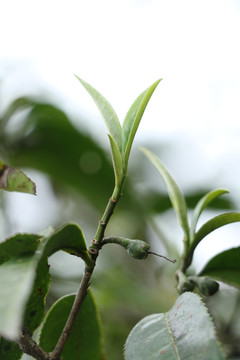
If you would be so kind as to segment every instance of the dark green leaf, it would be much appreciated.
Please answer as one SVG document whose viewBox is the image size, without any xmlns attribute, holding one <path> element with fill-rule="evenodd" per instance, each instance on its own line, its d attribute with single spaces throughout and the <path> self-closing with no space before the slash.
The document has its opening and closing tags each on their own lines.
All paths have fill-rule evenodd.
<svg viewBox="0 0 240 360">
<path fill-rule="evenodd" d="M 197 222 L 201 214 L 205 207 L 217 197 L 226 193 L 228 193 L 228 191 L 223 189 L 216 189 L 218 190 L 214 190 L 208 193 L 201 198 L 195 208 L 193 213 L 191 226 L 190 229 L 190 241 L 192 241 L 193 240 L 196 228 Z"/>
<path fill-rule="evenodd" d="M 43 259 L 43 261 L 39 265 L 37 269 L 37 274 L 31 296 L 30 297 L 26 306 L 24 321 L 24 325 L 28 330 L 31 335 L 42 321 L 45 313 L 45 299 L 48 291 L 50 279 L 48 266 L 47 259 Z M 17 344 L 8 340 L 1 338 L 0 343 L 0 360 L 17 360 L 21 358 L 23 352 L 22 352 Z"/>
<path fill-rule="evenodd" d="M 211 219 L 207 222 L 199 229 L 195 235 L 191 245 L 190 248 L 190 252 L 193 252 L 196 247 L 203 238 L 213 231 L 225 225 L 236 222 L 240 221 L 240 213 L 231 212 L 229 213 L 225 213 L 217 216 Z"/>
<path fill-rule="evenodd" d="M 91 292 L 89 292 L 86 297 L 78 314 L 76 319 L 70 336 L 65 346 L 61 356 L 63 360 L 103 360 L 103 350 L 101 334 L 101 329 L 99 316 L 93 296 Z M 49 311 L 45 320 L 40 336 L 40 345 L 45 351 L 50 352 L 53 350 L 62 331 L 72 307 L 75 295 L 67 295 L 57 301 Z"/>
<path fill-rule="evenodd" d="M 11 239 L 0 245 L 4 250 L 3 259 L 4 263 L 0 267 L 0 286 L 3 292 L 0 301 L 0 333 L 6 338 L 12 340 L 16 340 L 19 335 L 24 316 L 26 316 L 26 320 L 31 330 L 38 325 L 42 318 L 43 314 L 43 304 L 48 287 L 48 271 L 46 267 L 45 259 L 57 251 L 61 249 L 74 254 L 83 258 L 88 266 L 92 268 L 92 261 L 87 251 L 86 244 L 81 230 L 76 224 L 67 224 L 61 227 L 54 233 L 46 238 L 42 238 L 36 251 L 22 251 L 27 249 L 36 250 L 36 238 L 33 236 L 33 243 L 31 249 L 28 236 L 21 238 L 21 234 L 12 238 L 13 245 L 11 245 Z M 13 246 L 16 243 L 19 238 L 20 254 L 16 246 L 15 251 L 15 256 L 9 259 L 6 255 L 6 250 L 10 248 L 13 254 Z M 36 304 L 41 306 L 40 311 L 34 314 Z M 32 305 L 28 303 L 32 297 Z M 26 313 L 26 309 L 31 312 Z M 33 304 L 34 309 L 30 308 Z M 26 243 L 24 247 L 23 242 Z M 36 319 L 30 319 L 36 317 Z"/>
<path fill-rule="evenodd" d="M 163 359 L 172 360 L 188 359 L 201 360 L 209 359 L 214 360 L 223 360 L 225 357 L 218 344 L 213 323 L 205 305 L 203 303 L 198 295 L 188 292 L 186 292 L 179 296 L 176 302 L 169 312 L 164 314 L 156 314 L 150 315 L 141 320 L 133 329 L 128 337 L 125 347 L 125 360 L 159 360 Z"/>
<path fill-rule="evenodd" d="M 96 104 L 104 120 L 109 133 L 112 137 L 116 143 L 119 149 L 119 150 L 121 154 L 122 148 L 122 131 L 120 123 L 118 118 L 114 110 L 109 102 L 95 89 L 89 84 L 77 76 L 76 75 L 77 78 L 82 84 L 88 92 Z"/>
<path fill-rule="evenodd" d="M 161 80 L 161 79 L 153 84 L 147 89 L 142 93 L 139 96 L 134 102 L 130 108 L 124 120 L 122 128 L 123 145 L 124 159 L 124 168 L 126 172 L 130 152 L 135 135 L 142 117 L 148 103 L 154 91 Z"/>
<path fill-rule="evenodd" d="M 55 232 L 46 238 L 44 238 L 40 246 L 41 253 L 41 257 L 47 257 L 51 255 L 60 249 L 80 257 L 85 261 L 86 265 L 90 267 L 92 266 L 92 260 L 87 250 L 85 239 L 83 235 L 82 231 L 78 225 L 69 223 L 58 228 Z"/>
<path fill-rule="evenodd" d="M 208 275 L 212 277 L 232 285 L 240 287 L 240 247 L 236 247 L 238 248 L 233 248 L 222 252 L 217 255 L 211 259 L 208 262 L 200 273 L 200 275 Z"/>
<path fill-rule="evenodd" d="M 3 360 L 17 360 L 21 359 L 23 352 L 19 347 L 17 343 L 12 342 L 0 337 L 0 359 Z"/>
<path fill-rule="evenodd" d="M 0 189 L 3 189 L 7 191 L 11 191 L 22 192 L 36 195 L 36 187 L 33 181 L 29 178 L 21 171 L 17 169 L 7 166 L 1 159 L 0 162 Z"/>
<path fill-rule="evenodd" d="M 173 207 L 175 211 L 179 221 L 180 225 L 183 229 L 186 240 L 188 240 L 189 236 L 189 229 L 187 215 L 187 209 L 185 199 L 181 190 L 166 168 L 162 163 L 159 158 L 150 151 L 144 148 L 140 148 L 156 167 L 163 179 L 167 187 L 169 196 Z"/>
<path fill-rule="evenodd" d="M 1 264 L 11 259 L 11 258 L 21 254 L 35 252 L 40 243 L 39 235 L 33 234 L 16 234 L 11 237 L 5 240 L 4 242 L 0 243 L 0 264 Z"/>
</svg>

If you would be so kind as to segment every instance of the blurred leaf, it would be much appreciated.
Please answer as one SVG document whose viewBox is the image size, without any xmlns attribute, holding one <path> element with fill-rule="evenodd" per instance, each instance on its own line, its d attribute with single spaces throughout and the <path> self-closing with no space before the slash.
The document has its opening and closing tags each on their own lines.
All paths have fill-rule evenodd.
<svg viewBox="0 0 240 360">
<path fill-rule="evenodd" d="M 114 110 L 109 102 L 95 89 L 89 84 L 77 76 L 76 75 L 77 78 L 82 84 L 88 92 L 96 104 L 105 122 L 105 123 L 110 135 L 111 135 L 118 147 L 121 154 L 122 148 L 122 131 L 120 123 L 118 118 Z"/>
<path fill-rule="evenodd" d="M 200 273 L 200 275 L 208 275 L 221 281 L 228 283 L 228 284 L 240 287 L 240 247 L 236 247 L 238 248 L 233 248 L 222 252 L 217 255 L 211 259 L 208 262 Z"/>
<path fill-rule="evenodd" d="M 147 206 L 147 211 L 153 211 L 158 213 L 166 211 L 172 207 L 171 202 L 168 195 L 164 193 L 157 191 L 149 191 L 143 198 L 143 203 L 145 207 Z M 188 209 L 194 209 L 198 201 L 209 192 L 209 189 L 202 190 L 196 189 L 193 193 L 189 193 L 184 195 Z M 225 210 L 230 210 L 234 208 L 234 205 L 231 198 L 215 198 L 214 201 L 209 203 L 208 207 L 212 209 Z"/>
<path fill-rule="evenodd" d="M 223 189 L 216 189 L 218 190 L 214 190 L 208 193 L 200 199 L 194 210 L 192 218 L 192 221 L 190 229 L 190 241 L 192 241 L 193 240 L 196 228 L 197 222 L 202 212 L 208 204 L 214 200 L 217 197 L 224 194 L 228 193 L 228 191 Z"/>
<path fill-rule="evenodd" d="M 123 163 L 122 159 L 121 154 L 117 145 L 113 138 L 112 138 L 110 134 L 109 137 L 111 146 L 113 161 L 115 177 L 116 185 L 120 185 L 123 179 Z"/>
<path fill-rule="evenodd" d="M 190 238 L 189 237 L 189 229 L 187 217 L 187 209 L 185 199 L 180 188 L 178 186 L 166 168 L 162 163 L 158 157 L 148 150 L 144 148 L 141 148 L 141 149 L 149 159 L 155 166 L 159 172 L 163 179 L 167 187 L 169 196 L 173 207 L 177 215 L 180 225 L 182 228 L 184 232 L 186 239 Z"/>
<path fill-rule="evenodd" d="M 49 289 L 50 281 L 49 267 L 47 258 L 43 258 L 38 265 L 36 272 L 36 275 L 31 295 L 29 299 L 26 307 L 24 320 L 24 324 L 30 334 L 33 334 L 34 330 L 38 328 L 42 321 L 44 317 L 45 313 L 45 300 Z"/>
<path fill-rule="evenodd" d="M 21 351 L 17 343 L 12 342 L 0 337 L 0 359 L 3 360 L 17 360 L 21 359 L 22 355 L 23 355 L 23 351 Z"/>
<path fill-rule="evenodd" d="M 29 299 L 26 307 L 24 320 L 24 324 L 30 334 L 33 334 L 34 330 L 39 326 L 43 319 L 45 312 L 45 299 L 48 291 L 50 280 L 49 271 L 48 266 L 47 259 L 43 259 L 43 261 L 39 265 L 37 269 L 37 273 L 33 288 L 32 293 Z M 0 345 L 0 360 L 17 360 L 21 358 L 23 352 L 16 343 L 10 341 L 3 338 L 1 338 Z M 14 299 L 18 302 L 18 298 Z"/>
<path fill-rule="evenodd" d="M 28 167 L 42 171 L 50 176 L 54 183 L 72 187 L 85 196 L 94 206 L 101 210 L 106 201 L 113 186 L 113 172 L 111 162 L 101 147 L 88 136 L 81 133 L 72 125 L 64 113 L 56 107 L 45 104 L 34 104 L 22 123 L 22 130 L 8 136 L 5 140 L 5 144 L 6 150 L 11 159 L 11 163 L 18 167 Z"/>
<path fill-rule="evenodd" d="M 29 309 L 30 313 L 26 315 L 26 320 L 30 327 L 37 326 L 42 316 L 43 312 L 37 313 L 35 322 L 31 321 L 31 316 L 36 309 L 31 310 L 32 304 L 27 303 L 32 296 L 32 301 L 40 302 L 44 301 L 48 286 L 49 279 L 46 271 L 48 271 L 43 263 L 45 259 L 60 249 L 73 253 L 83 258 L 86 263 L 91 267 L 93 262 L 88 254 L 85 241 L 81 230 L 78 225 L 72 224 L 66 224 L 58 229 L 50 236 L 46 238 L 42 238 L 36 251 L 36 241 L 35 237 L 30 251 L 23 252 L 23 248 L 27 249 L 29 245 L 28 237 L 24 237 L 20 234 L 9 239 L 0 245 L 0 252 L 3 247 L 3 261 L 6 260 L 0 267 L 0 286 L 3 290 L 3 294 L 0 299 L 0 316 L 1 320 L 0 327 L 0 333 L 6 338 L 14 341 L 18 338 L 26 309 Z M 6 257 L 6 252 L 8 248 L 14 254 L 12 258 Z M 17 245 L 15 248 L 15 255 L 13 251 L 13 246 L 17 244 L 19 239 L 19 251 Z M 22 244 L 26 241 L 26 246 Z"/>
<path fill-rule="evenodd" d="M 146 107 L 155 89 L 161 80 L 161 78 L 152 85 L 141 94 L 139 96 L 134 102 L 130 108 L 124 120 L 122 128 L 123 145 L 124 159 L 125 170 L 126 172 L 130 152 L 135 135 L 142 117 Z"/>
<path fill-rule="evenodd" d="M 201 240 L 210 233 L 215 230 L 225 225 L 236 222 L 240 221 L 240 213 L 231 212 L 229 213 L 225 213 L 217 216 L 211 219 L 207 222 L 199 229 L 195 235 L 193 240 L 190 246 L 190 251 L 192 254 L 194 250 Z"/>
<path fill-rule="evenodd" d="M 129 335 L 125 347 L 125 360 L 145 360 L 149 359 L 154 360 L 166 359 L 170 360 L 191 359 L 205 360 L 206 359 L 217 360 L 226 359 L 218 344 L 212 320 L 205 306 L 198 295 L 188 292 L 179 296 L 176 302 L 169 312 L 164 314 L 153 314 L 146 317 L 139 322 L 133 329 Z"/>
<path fill-rule="evenodd" d="M 0 158 L 0 189 L 3 189 L 7 191 L 14 191 L 27 193 L 36 195 L 36 187 L 33 181 L 29 178 L 21 171 L 17 169 L 7 166 Z"/>
<path fill-rule="evenodd" d="M 16 234 L 11 237 L 5 240 L 4 242 L 0 243 L 0 264 L 1 264 L 11 259 L 11 258 L 21 254 L 35 252 L 40 242 L 39 235 L 33 234 Z"/>
<path fill-rule="evenodd" d="M 99 316 L 95 302 L 92 293 L 89 291 L 81 307 L 74 324 L 70 335 L 62 353 L 61 358 L 64 360 L 77 360 L 81 358 L 81 360 L 103 360 L 103 351 L 101 329 Z M 40 346 L 47 352 L 51 352 L 54 348 L 62 331 L 72 307 L 76 295 L 67 295 L 58 300 L 51 308 L 48 313 L 43 325 L 40 336 Z"/>
<path fill-rule="evenodd" d="M 0 301 L 0 316 L 1 320 L 0 325 L 0 333 L 6 338 L 14 341 L 18 338 L 20 329 L 21 328 L 25 310 L 29 297 L 31 293 L 34 281 L 36 268 L 36 260 L 33 254 L 24 254 L 7 261 L 0 266 L 0 286 L 2 290 Z"/>
</svg>

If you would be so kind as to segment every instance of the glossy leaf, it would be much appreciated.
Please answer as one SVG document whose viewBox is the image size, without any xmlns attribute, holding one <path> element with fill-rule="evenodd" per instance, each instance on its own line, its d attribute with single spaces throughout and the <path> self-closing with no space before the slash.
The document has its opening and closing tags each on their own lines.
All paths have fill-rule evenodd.
<svg viewBox="0 0 240 360">
<path fill-rule="evenodd" d="M 174 305 L 168 313 L 154 314 L 148 316 L 141 320 L 133 329 L 128 337 L 125 347 L 125 360 L 156 360 L 165 359 L 169 360 L 190 359 L 203 360 L 207 359 L 216 360 L 223 360 L 225 357 L 218 344 L 213 323 L 205 305 L 204 305 L 199 296 L 190 292 L 186 292 L 179 296 Z"/>
<path fill-rule="evenodd" d="M 200 273 L 200 275 L 207 275 L 234 286 L 240 287 L 240 247 L 232 248 L 228 250 L 222 252 L 217 255 L 211 259 L 208 262 Z"/>
<path fill-rule="evenodd" d="M 62 353 L 61 358 L 64 360 L 103 360 L 103 352 L 101 328 L 98 312 L 92 293 L 89 291 L 81 307 L 74 324 L 73 328 Z M 47 352 L 51 352 L 54 348 L 66 322 L 74 301 L 76 295 L 67 295 L 58 300 L 50 309 L 45 320 L 41 331 L 39 345 Z"/>
<path fill-rule="evenodd" d="M 221 195 L 228 193 L 228 191 L 223 189 L 216 189 L 218 190 L 214 190 L 208 193 L 200 199 L 195 208 L 193 213 L 191 226 L 190 229 L 190 239 L 192 242 L 196 229 L 197 222 L 202 212 L 208 204 Z"/>
<path fill-rule="evenodd" d="M 171 202 L 174 209 L 178 218 L 180 225 L 184 232 L 186 240 L 189 238 L 189 229 L 187 215 L 187 208 L 186 204 L 185 199 L 181 190 L 166 168 L 157 156 L 150 151 L 144 148 L 140 148 L 143 152 L 150 160 L 155 166 L 159 172 L 163 179 L 166 185 Z"/>
<path fill-rule="evenodd" d="M 193 252 L 196 247 L 202 239 L 213 231 L 225 225 L 236 222 L 240 221 L 240 213 L 232 212 L 228 212 L 230 213 L 225 213 L 217 216 L 211 219 L 207 222 L 199 229 L 195 235 L 191 245 L 190 248 L 190 252 Z"/>
<path fill-rule="evenodd" d="M 5 164 L 1 159 L 0 162 L 0 189 L 3 189 L 7 191 L 11 191 L 22 192 L 36 195 L 36 186 L 34 182 L 21 171 L 15 168 L 10 167 Z"/>
<path fill-rule="evenodd" d="M 126 172 L 130 152 L 135 135 L 142 117 L 146 107 L 154 91 L 161 80 L 161 79 L 157 81 L 142 93 L 138 97 L 130 108 L 124 120 L 122 128 L 123 146 L 124 160 L 125 170 Z"/>
<path fill-rule="evenodd" d="M 116 185 L 120 185 L 122 183 L 124 175 L 123 172 L 123 162 L 121 154 L 117 145 L 113 138 L 109 135 L 110 142 L 112 153 L 113 163 L 114 167 L 115 181 Z"/>
<path fill-rule="evenodd" d="M 122 131 L 120 123 L 118 118 L 113 108 L 109 102 L 94 88 L 89 84 L 77 76 L 76 75 L 77 78 L 85 88 L 88 92 L 96 104 L 104 120 L 106 125 L 109 132 L 109 133 L 115 141 L 118 147 L 120 152 L 121 152 L 122 148 Z"/>
</svg>

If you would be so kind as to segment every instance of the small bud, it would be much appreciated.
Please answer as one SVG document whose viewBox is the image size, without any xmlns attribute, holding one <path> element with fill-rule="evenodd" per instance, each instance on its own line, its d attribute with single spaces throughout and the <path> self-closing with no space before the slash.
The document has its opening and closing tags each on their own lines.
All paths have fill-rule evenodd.
<svg viewBox="0 0 240 360">
<path fill-rule="evenodd" d="M 127 247 L 127 251 L 129 255 L 136 259 L 146 259 L 148 255 L 148 250 L 149 252 L 150 247 L 146 242 L 139 240 L 130 240 L 130 241 Z"/>
<path fill-rule="evenodd" d="M 130 256 L 131 256 L 136 259 L 145 259 L 148 255 L 150 247 L 147 243 L 141 240 L 124 238 L 122 237 L 105 237 L 102 242 L 102 246 L 103 245 L 111 243 L 115 243 L 125 248 Z"/>
</svg>

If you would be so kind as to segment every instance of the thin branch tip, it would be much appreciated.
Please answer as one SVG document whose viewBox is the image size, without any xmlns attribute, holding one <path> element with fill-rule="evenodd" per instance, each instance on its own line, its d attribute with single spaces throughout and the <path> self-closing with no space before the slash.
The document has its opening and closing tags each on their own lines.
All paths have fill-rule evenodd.
<svg viewBox="0 0 240 360">
<path fill-rule="evenodd" d="M 149 250 L 148 254 L 156 255 L 157 256 L 163 258 L 168 261 L 172 263 L 176 263 L 177 261 L 178 260 L 174 259 L 173 260 L 168 258 L 165 256 L 158 254 L 154 252 L 150 252 Z"/>
</svg>

